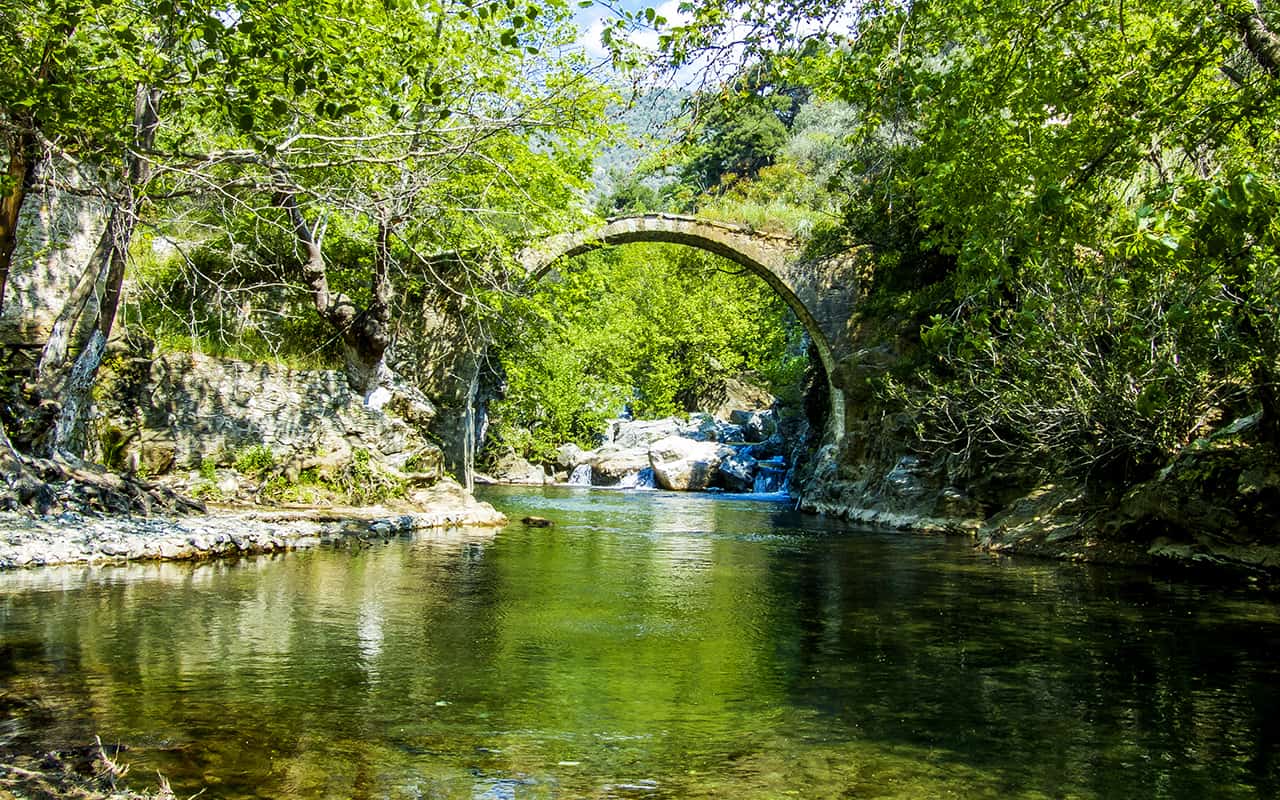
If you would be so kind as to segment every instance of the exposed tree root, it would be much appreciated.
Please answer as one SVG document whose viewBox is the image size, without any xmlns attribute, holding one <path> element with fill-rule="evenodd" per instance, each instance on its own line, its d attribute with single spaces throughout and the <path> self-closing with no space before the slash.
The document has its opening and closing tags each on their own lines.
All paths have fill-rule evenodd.
<svg viewBox="0 0 1280 800">
<path fill-rule="evenodd" d="M 132 514 L 150 515 L 156 513 L 176 514 L 205 513 L 204 503 L 181 495 L 169 489 L 134 476 L 115 474 L 65 453 L 57 453 L 51 458 L 38 458 L 18 453 L 6 439 L 0 443 L 0 472 L 3 476 L 3 484 L 0 488 L 0 508 L 7 510 L 30 509 L 41 515 L 62 512 Z"/>
</svg>

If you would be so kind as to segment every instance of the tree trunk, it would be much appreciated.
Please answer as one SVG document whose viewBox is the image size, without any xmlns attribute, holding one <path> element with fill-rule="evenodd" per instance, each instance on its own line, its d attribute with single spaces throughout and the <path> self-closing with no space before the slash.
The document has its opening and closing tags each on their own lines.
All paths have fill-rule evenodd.
<svg viewBox="0 0 1280 800">
<path fill-rule="evenodd" d="M 34 139 L 28 134 L 14 136 L 11 140 L 7 170 L 7 188 L 0 200 L 0 312 L 4 307 L 4 300 L 14 252 L 17 244 L 17 232 L 20 210 L 33 181 L 32 155 L 34 151 Z"/>
<path fill-rule="evenodd" d="M 390 342 L 390 305 L 392 289 L 390 279 L 389 225 L 384 221 L 379 221 L 371 284 L 371 300 L 368 308 L 361 310 L 345 295 L 332 293 L 327 282 L 327 265 L 320 245 L 311 226 L 305 220 L 293 190 L 283 190 L 276 195 L 276 203 L 289 215 L 291 227 L 304 255 L 302 274 L 317 312 L 341 335 L 345 372 L 350 388 L 363 396 L 366 402 L 380 407 L 383 400 L 377 391 L 380 387 L 389 387 L 394 381 L 394 374 L 386 362 L 386 352 Z"/>
<path fill-rule="evenodd" d="M 1280 77 L 1280 36 L 1270 28 L 1265 19 L 1262 0 L 1254 0 L 1254 13 L 1240 13 L 1234 19 L 1244 39 L 1245 47 L 1259 65 L 1273 78 Z"/>
<path fill-rule="evenodd" d="M 134 130 L 134 146 L 126 158 L 128 179 L 121 196 L 115 202 L 96 258 L 98 266 L 95 290 L 79 312 L 70 315 L 58 346 L 62 348 L 57 358 L 42 358 L 38 386 L 54 395 L 61 409 L 41 449 L 50 454 L 67 450 L 80 439 L 89 403 L 89 398 L 118 310 L 128 258 L 128 251 L 136 225 L 140 202 L 140 191 L 150 177 L 151 169 L 146 153 L 152 149 L 159 120 L 160 90 L 140 84 L 135 93 Z M 65 339 L 77 328 L 86 330 L 87 339 L 65 379 L 61 378 L 62 366 L 66 358 Z M 46 349 L 55 344 L 52 337 Z"/>
<path fill-rule="evenodd" d="M 51 397 L 58 392 L 61 381 L 65 374 L 64 368 L 69 354 L 84 349 L 95 326 L 80 324 L 91 300 L 101 296 L 102 290 L 100 283 L 108 271 L 104 266 L 119 223 L 118 209 L 113 208 L 92 256 L 84 268 L 75 286 L 66 298 L 42 350 L 37 367 L 37 394 L 42 397 Z M 80 333 L 78 341 L 72 342 L 72 336 Z"/>
<path fill-rule="evenodd" d="M 374 394 L 381 387 L 388 387 L 395 378 L 386 361 L 386 352 L 390 343 L 390 310 L 391 288 L 389 272 L 390 257 L 389 244 L 389 226 L 380 220 L 375 248 L 374 265 L 371 277 L 371 301 L 369 307 L 359 314 L 344 334 L 344 354 L 348 379 L 353 390 L 361 393 L 367 403 L 381 407 L 381 399 Z"/>
<path fill-rule="evenodd" d="M 84 453 L 85 445 L 82 437 L 84 416 L 99 365 L 105 351 L 106 337 L 100 330 L 95 329 L 87 345 L 78 356 L 67 378 L 62 395 L 61 408 L 47 439 L 46 449 L 50 455 L 63 451 Z"/>
</svg>

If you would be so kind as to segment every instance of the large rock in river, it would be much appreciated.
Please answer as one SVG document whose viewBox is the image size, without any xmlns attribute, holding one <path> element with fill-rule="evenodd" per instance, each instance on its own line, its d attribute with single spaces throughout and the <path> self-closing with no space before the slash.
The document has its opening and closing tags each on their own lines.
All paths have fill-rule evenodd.
<svg viewBox="0 0 1280 800">
<path fill-rule="evenodd" d="M 535 465 L 523 458 L 513 453 L 508 453 L 498 460 L 491 470 L 490 475 L 496 480 L 503 483 L 540 485 L 551 481 L 550 477 L 542 466 Z"/>
<path fill-rule="evenodd" d="M 586 463 L 591 454 L 584 450 L 574 443 L 566 443 L 557 448 L 556 452 L 555 465 L 560 468 L 571 472 L 575 468 L 580 465 Z"/>
<path fill-rule="evenodd" d="M 626 475 L 638 473 L 649 467 L 649 451 L 647 447 L 626 448 L 610 445 L 588 454 L 592 472 L 591 483 L 598 486 L 616 486 Z"/>
<path fill-rule="evenodd" d="M 737 442 L 743 442 L 743 432 L 740 426 L 725 422 L 706 412 L 696 412 L 689 414 L 688 421 L 680 426 L 679 435 L 691 439 L 702 441 Z"/>
<path fill-rule="evenodd" d="M 679 433 L 682 425 L 681 421 L 674 417 L 652 420 L 616 420 L 610 423 L 607 439 L 613 446 L 621 448 L 634 448 L 647 447 L 654 442 Z"/>
<path fill-rule="evenodd" d="M 777 431 L 777 416 L 771 409 L 759 410 L 738 409 L 730 412 L 729 421 L 742 429 L 745 440 L 751 442 L 764 442 Z"/>
<path fill-rule="evenodd" d="M 656 483 L 662 488 L 674 491 L 698 491 L 706 489 L 716 476 L 721 460 L 733 454 L 733 450 L 713 442 L 702 442 L 676 436 L 671 436 L 654 443 L 649 449 L 648 458 L 653 469 Z"/>
<path fill-rule="evenodd" d="M 616 420 L 611 422 L 606 438 L 610 446 L 622 448 L 646 447 L 667 437 L 676 436 L 703 441 L 740 442 L 744 440 L 741 426 L 721 420 L 706 412 L 691 412 L 686 418 L 670 417 L 653 420 Z"/>
</svg>

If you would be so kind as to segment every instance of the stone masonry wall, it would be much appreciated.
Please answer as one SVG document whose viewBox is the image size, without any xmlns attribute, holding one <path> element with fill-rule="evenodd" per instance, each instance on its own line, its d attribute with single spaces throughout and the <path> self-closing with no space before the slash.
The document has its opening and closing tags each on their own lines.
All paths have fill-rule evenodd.
<svg viewBox="0 0 1280 800">
<path fill-rule="evenodd" d="M 228 463 L 236 452 L 255 445 L 267 445 L 279 461 L 314 455 L 340 457 L 357 448 L 379 453 L 391 464 L 402 465 L 412 457 L 438 462 L 439 450 L 400 417 L 365 406 L 360 396 L 350 390 L 340 370 L 304 370 L 183 353 L 161 355 L 155 358 L 118 358 L 98 389 L 97 406 L 105 422 L 126 436 L 125 458 L 153 473 L 198 466 L 203 460 Z"/>
</svg>

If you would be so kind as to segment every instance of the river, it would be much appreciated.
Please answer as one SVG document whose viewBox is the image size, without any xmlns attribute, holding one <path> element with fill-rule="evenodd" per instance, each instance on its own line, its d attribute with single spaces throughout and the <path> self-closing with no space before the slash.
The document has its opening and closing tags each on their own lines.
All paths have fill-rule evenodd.
<svg viewBox="0 0 1280 800">
<path fill-rule="evenodd" d="M 516 519 L 531 513 L 555 520 L 553 527 L 417 535 L 354 549 L 327 549 L 214 563 L 24 570 L 0 575 L 0 747 L 52 747 L 93 740 L 122 744 L 136 786 L 163 771 L 181 798 L 205 788 L 208 798 L 994 798 L 1270 798 L 1280 796 L 1280 605 L 1261 592 L 1131 571 L 988 556 L 955 539 L 871 532 L 792 513 L 785 502 L 651 492 L 491 487 L 483 496 Z"/>
</svg>

